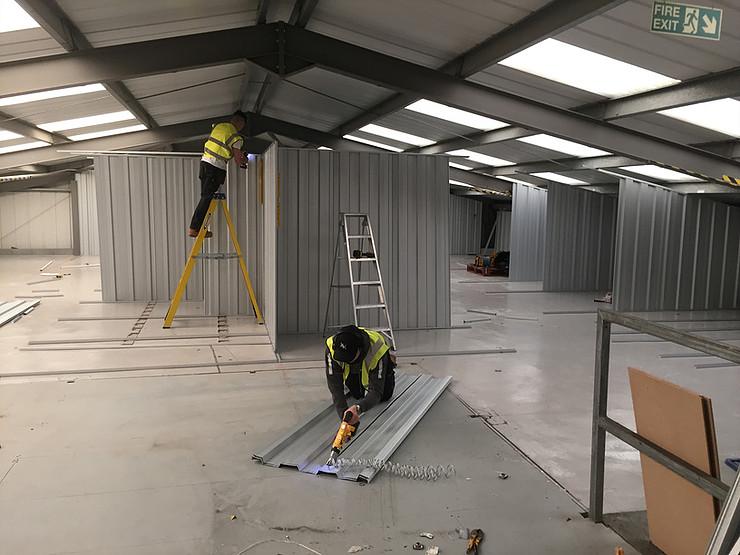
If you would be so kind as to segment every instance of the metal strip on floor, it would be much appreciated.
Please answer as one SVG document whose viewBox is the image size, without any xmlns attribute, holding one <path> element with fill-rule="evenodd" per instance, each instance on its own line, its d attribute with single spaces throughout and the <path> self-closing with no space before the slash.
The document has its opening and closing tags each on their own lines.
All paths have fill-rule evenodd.
<svg viewBox="0 0 740 555">
<path fill-rule="evenodd" d="M 438 398 L 451 381 L 451 377 L 438 378 L 428 375 L 397 373 L 394 397 L 387 403 L 381 403 L 363 415 L 359 432 L 345 448 L 340 458 L 361 458 L 386 462 Z M 378 472 L 375 468 L 345 468 L 341 470 L 325 466 L 333 438 L 338 428 L 339 420 L 332 404 L 314 415 L 301 427 L 276 441 L 261 452 L 253 454 L 252 459 L 269 466 L 294 468 L 304 473 L 317 474 L 321 473 L 335 474 L 339 479 L 370 482 Z"/>
</svg>

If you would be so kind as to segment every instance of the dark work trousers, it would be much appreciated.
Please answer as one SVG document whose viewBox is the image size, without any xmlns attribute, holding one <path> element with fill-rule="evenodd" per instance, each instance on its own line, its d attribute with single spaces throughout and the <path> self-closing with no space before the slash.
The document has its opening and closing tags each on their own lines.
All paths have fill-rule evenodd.
<svg viewBox="0 0 740 555">
<path fill-rule="evenodd" d="M 216 167 L 204 161 L 200 161 L 199 176 L 201 184 L 201 198 L 195 210 L 191 221 L 190 228 L 199 231 L 201 227 L 214 193 L 216 193 L 225 180 L 226 176 L 226 171 Z"/>
<path fill-rule="evenodd" d="M 384 385 L 383 392 L 379 402 L 384 402 L 390 399 L 393 395 L 395 384 L 395 366 L 392 362 L 387 352 L 381 359 L 379 364 L 383 365 Z M 346 379 L 345 384 L 349 390 L 350 394 L 357 400 L 364 398 L 366 391 L 361 381 L 361 374 L 357 373 L 350 373 Z"/>
</svg>

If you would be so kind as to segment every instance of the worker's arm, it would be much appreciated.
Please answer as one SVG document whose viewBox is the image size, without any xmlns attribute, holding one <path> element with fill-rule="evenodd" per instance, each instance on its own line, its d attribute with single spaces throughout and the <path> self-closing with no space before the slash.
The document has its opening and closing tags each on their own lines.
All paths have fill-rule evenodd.
<svg viewBox="0 0 740 555">
<path fill-rule="evenodd" d="M 369 381 L 365 397 L 358 402 L 361 413 L 364 413 L 371 408 L 379 403 L 384 391 L 385 381 L 385 372 L 388 371 L 388 353 L 381 358 L 378 364 L 374 369 L 370 369 L 369 374 Z"/>
<path fill-rule="evenodd" d="M 231 149 L 234 159 L 238 166 L 242 167 L 246 167 L 247 160 L 245 155 L 243 151 L 239 148 L 231 147 Z"/>
<path fill-rule="evenodd" d="M 348 407 L 344 391 L 343 372 L 341 367 L 333 361 L 327 348 L 325 355 L 325 360 L 326 378 L 328 387 L 332 396 L 333 403 L 340 418 L 342 418 Z"/>
</svg>

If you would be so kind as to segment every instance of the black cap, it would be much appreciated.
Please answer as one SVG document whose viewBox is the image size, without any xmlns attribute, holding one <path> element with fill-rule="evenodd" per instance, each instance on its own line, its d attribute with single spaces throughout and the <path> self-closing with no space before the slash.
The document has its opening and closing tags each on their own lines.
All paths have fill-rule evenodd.
<svg viewBox="0 0 740 555">
<path fill-rule="evenodd" d="M 239 110 L 237 110 L 232 114 L 232 118 L 237 117 L 239 117 L 245 120 L 246 120 L 246 115 L 243 111 Z"/>
<path fill-rule="evenodd" d="M 333 354 L 332 358 L 338 362 L 349 363 L 354 361 L 362 345 L 361 332 L 356 326 L 351 325 L 342 328 L 334 337 L 333 342 Z"/>
</svg>

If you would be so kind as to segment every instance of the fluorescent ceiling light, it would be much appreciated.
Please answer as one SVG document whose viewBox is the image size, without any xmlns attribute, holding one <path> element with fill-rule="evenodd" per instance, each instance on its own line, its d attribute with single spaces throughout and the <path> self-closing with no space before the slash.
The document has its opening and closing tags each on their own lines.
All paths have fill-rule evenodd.
<svg viewBox="0 0 740 555">
<path fill-rule="evenodd" d="M 6 106 L 32 102 L 69 96 L 84 94 L 92 92 L 101 91 L 105 90 L 103 84 L 95 83 L 95 84 L 57 89 L 8 97 L 0 98 L 0 106 Z"/>
<path fill-rule="evenodd" d="M 399 148 L 389 145 L 367 139 L 361 137 L 350 135 L 344 135 L 343 138 L 354 141 L 374 146 L 387 150 L 395 152 L 401 152 L 404 150 Z"/>
<path fill-rule="evenodd" d="M 658 166 L 652 165 L 640 165 L 638 166 L 630 166 L 620 167 L 619 169 L 666 181 L 677 181 L 681 182 L 686 181 L 702 181 L 701 179 L 679 172 Z"/>
<path fill-rule="evenodd" d="M 548 38 L 499 62 L 500 64 L 577 88 L 608 97 L 620 97 L 665 87 L 681 82 L 664 75 L 550 38 Z"/>
<path fill-rule="evenodd" d="M 728 98 L 699 103 L 660 111 L 659 113 L 676 119 L 736 137 L 740 137 L 740 101 Z"/>
<path fill-rule="evenodd" d="M 13 0 L 0 0 L 0 13 L 2 13 L 2 18 L 0 18 L 0 32 L 6 32 L 34 28 L 41 26 Z"/>
<path fill-rule="evenodd" d="M 462 125 L 481 130 L 491 130 L 506 127 L 508 124 L 483 116 L 477 114 L 424 99 L 411 103 L 406 109 Z"/>
<path fill-rule="evenodd" d="M 135 125 L 126 127 L 88 133 L 69 136 L 69 139 L 73 141 L 78 141 L 126 133 L 145 130 L 146 126 L 142 124 Z"/>
<path fill-rule="evenodd" d="M 376 135 L 417 146 L 427 146 L 434 143 L 434 141 L 421 137 L 403 132 L 387 128 L 373 124 L 370 124 L 360 128 L 360 131 Z"/>
<path fill-rule="evenodd" d="M 50 144 L 43 141 L 35 141 L 27 143 L 18 144 L 11 146 L 4 147 L 0 147 L 0 154 L 13 152 L 32 149 L 47 146 Z"/>
<path fill-rule="evenodd" d="M 539 172 L 531 174 L 531 175 L 552 181 L 568 185 L 586 185 L 589 183 L 576 179 L 572 178 L 559 174 L 551 172 Z"/>
<path fill-rule="evenodd" d="M 129 120 L 136 118 L 127 110 L 110 113 L 53 122 L 39 125 L 39 127 L 47 131 L 55 132 L 111 123 Z"/>
<path fill-rule="evenodd" d="M 465 165 L 450 161 L 448 166 L 455 168 L 465 170 L 470 170 L 474 168 Z"/>
<path fill-rule="evenodd" d="M 465 157 L 473 161 L 489 166 L 501 166 L 512 165 L 513 162 L 491 156 L 468 150 L 462 149 L 447 152 L 448 155 Z"/>
<path fill-rule="evenodd" d="M 325 146 L 320 146 L 319 145 L 318 150 L 334 150 L 330 148 Z"/>
<path fill-rule="evenodd" d="M 578 157 L 588 157 L 608 155 L 611 153 L 575 142 L 544 134 L 530 136 L 517 139 L 517 140 L 543 148 L 567 154 Z"/>
<path fill-rule="evenodd" d="M 9 131 L 1 130 L 0 131 L 0 141 L 12 140 L 13 139 L 19 138 L 22 136 L 20 135 Z"/>
<path fill-rule="evenodd" d="M 449 181 L 450 185 L 451 184 L 469 188 L 476 188 L 473 185 L 459 181 L 451 179 Z"/>
</svg>

